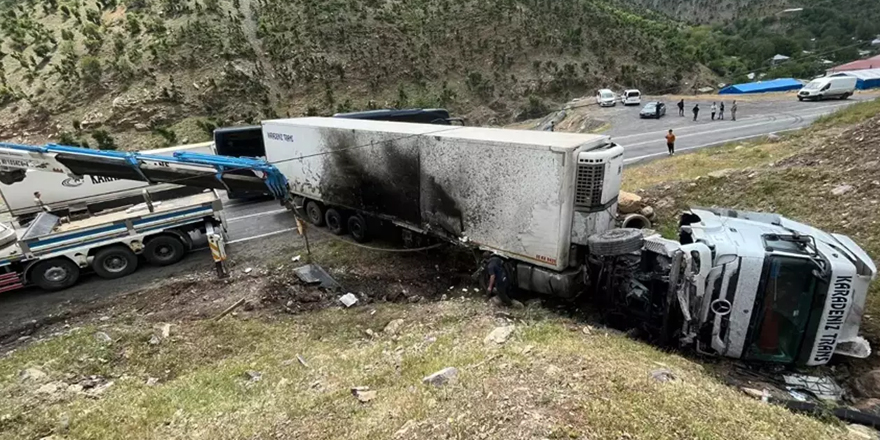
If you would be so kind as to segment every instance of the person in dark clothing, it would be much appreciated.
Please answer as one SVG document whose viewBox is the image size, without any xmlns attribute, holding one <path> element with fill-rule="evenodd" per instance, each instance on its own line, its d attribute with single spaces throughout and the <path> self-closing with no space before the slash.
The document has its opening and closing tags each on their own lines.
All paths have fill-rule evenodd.
<svg viewBox="0 0 880 440">
<path fill-rule="evenodd" d="M 696 121 L 697 121 L 699 112 L 700 111 L 699 104 L 696 104 L 693 109 L 693 116 L 694 114 L 693 120 Z"/>
<path fill-rule="evenodd" d="M 723 120 L 724 118 L 725 105 L 722 100 L 721 104 L 720 102 L 719 111 L 719 120 Z"/>
<path fill-rule="evenodd" d="M 513 305 L 509 296 L 510 290 L 510 280 L 507 271 L 504 266 L 504 260 L 496 255 L 489 258 L 487 265 L 487 271 L 489 278 L 487 290 L 490 296 L 495 293 L 504 305 Z"/>
<path fill-rule="evenodd" d="M 685 104 L 684 99 L 681 99 L 678 104 L 679 114 L 682 118 L 685 114 Z"/>
<path fill-rule="evenodd" d="M 735 121 L 736 121 L 737 105 L 736 101 L 734 99 L 731 110 L 732 116 L 732 120 Z"/>
</svg>

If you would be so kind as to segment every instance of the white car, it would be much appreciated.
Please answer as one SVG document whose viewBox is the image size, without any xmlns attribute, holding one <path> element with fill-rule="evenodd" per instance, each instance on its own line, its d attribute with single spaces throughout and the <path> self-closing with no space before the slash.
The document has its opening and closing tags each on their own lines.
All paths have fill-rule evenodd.
<svg viewBox="0 0 880 440">
<path fill-rule="evenodd" d="M 623 105 L 639 105 L 641 102 L 640 97 L 641 99 L 641 94 L 639 90 L 635 89 L 624 90 L 622 97 Z"/>
<path fill-rule="evenodd" d="M 597 92 L 596 99 L 598 104 L 603 107 L 615 106 L 617 101 L 616 95 L 609 89 L 602 89 Z"/>
</svg>

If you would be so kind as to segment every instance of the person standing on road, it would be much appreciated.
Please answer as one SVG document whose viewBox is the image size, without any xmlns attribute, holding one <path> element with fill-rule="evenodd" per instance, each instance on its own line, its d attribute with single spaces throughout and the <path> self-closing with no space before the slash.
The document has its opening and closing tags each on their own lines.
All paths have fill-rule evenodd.
<svg viewBox="0 0 880 440">
<path fill-rule="evenodd" d="M 693 109 L 693 116 L 694 114 L 693 120 L 696 121 L 697 121 L 699 112 L 700 111 L 699 104 L 696 104 Z"/>
<path fill-rule="evenodd" d="M 736 121 L 737 104 L 735 100 L 734 99 L 731 109 L 732 121 Z"/>
<path fill-rule="evenodd" d="M 719 112 L 719 120 L 724 120 L 724 117 L 725 105 L 723 101 L 720 103 Z"/>
<path fill-rule="evenodd" d="M 672 156 L 675 154 L 675 143 L 676 137 L 674 134 L 672 129 L 671 128 L 666 136 L 666 137 L 668 152 L 669 155 Z"/>
<path fill-rule="evenodd" d="M 678 104 L 679 114 L 682 118 L 685 114 L 685 104 L 684 99 L 681 99 Z"/>
<path fill-rule="evenodd" d="M 711 120 L 715 121 L 715 117 L 717 112 L 717 106 L 715 102 L 713 102 L 710 111 L 711 109 Z"/>
</svg>

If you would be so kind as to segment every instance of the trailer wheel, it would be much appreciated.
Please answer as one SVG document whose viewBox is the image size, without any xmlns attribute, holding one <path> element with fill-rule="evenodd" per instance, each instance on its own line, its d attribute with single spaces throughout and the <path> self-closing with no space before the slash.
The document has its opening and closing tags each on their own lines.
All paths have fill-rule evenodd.
<svg viewBox="0 0 880 440">
<path fill-rule="evenodd" d="M 336 235 L 342 235 L 345 233 L 346 225 L 345 218 L 341 212 L 334 208 L 330 208 L 326 210 L 325 219 L 326 225 L 329 231 Z"/>
<path fill-rule="evenodd" d="M 325 211 L 324 207 L 321 203 L 314 201 L 309 200 L 306 204 L 305 208 L 306 210 L 306 216 L 310 223 L 316 226 L 323 226 L 325 223 Z"/>
<path fill-rule="evenodd" d="M 633 229 L 613 229 L 600 234 L 593 235 L 588 238 L 589 251 L 593 254 L 599 256 L 613 256 L 622 255 L 638 251 L 642 248 L 644 241 L 643 233 L 639 230 Z"/>
<path fill-rule="evenodd" d="M 361 215 L 354 215 L 349 218 L 347 223 L 350 234 L 355 241 L 359 243 L 368 242 L 370 238 L 368 233 L 366 221 Z"/>
<path fill-rule="evenodd" d="M 113 246 L 102 249 L 97 252 L 93 261 L 93 268 L 97 275 L 105 279 L 115 279 L 124 277 L 132 273 L 137 269 L 138 261 L 137 257 L 131 250 L 126 247 L 120 246 Z"/>
<path fill-rule="evenodd" d="M 68 259 L 64 258 L 58 258 L 38 263 L 31 271 L 31 280 L 40 288 L 47 291 L 56 291 L 65 289 L 71 287 L 77 282 L 80 275 L 80 269 L 75 263 Z"/>
<path fill-rule="evenodd" d="M 166 266 L 174 264 L 180 261 L 185 256 L 186 248 L 179 238 L 168 235 L 159 235 L 149 240 L 144 249 L 144 257 L 150 264 L 158 266 Z"/>
</svg>

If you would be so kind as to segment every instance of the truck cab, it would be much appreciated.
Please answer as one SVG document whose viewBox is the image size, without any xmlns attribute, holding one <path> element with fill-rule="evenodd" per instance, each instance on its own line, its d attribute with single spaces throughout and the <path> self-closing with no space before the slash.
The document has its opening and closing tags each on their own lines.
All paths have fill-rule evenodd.
<svg viewBox="0 0 880 440">
<path fill-rule="evenodd" d="M 863 358 L 870 354 L 870 345 L 858 334 L 869 284 L 876 276 L 876 266 L 864 251 L 847 237 L 828 233 L 774 214 L 719 209 L 711 210 L 695 209 L 683 216 L 680 241 L 683 246 L 705 246 L 711 253 L 711 267 L 707 268 L 703 295 L 696 294 L 700 289 L 691 288 L 682 307 L 687 307 L 693 320 L 683 323 L 681 338 L 685 341 L 693 341 L 698 351 L 753 361 L 764 361 L 789 364 L 820 365 L 827 363 L 834 354 Z"/>
</svg>

